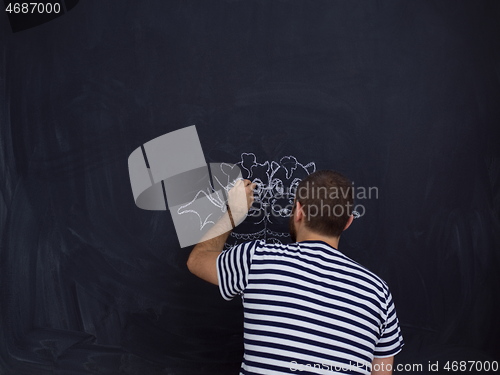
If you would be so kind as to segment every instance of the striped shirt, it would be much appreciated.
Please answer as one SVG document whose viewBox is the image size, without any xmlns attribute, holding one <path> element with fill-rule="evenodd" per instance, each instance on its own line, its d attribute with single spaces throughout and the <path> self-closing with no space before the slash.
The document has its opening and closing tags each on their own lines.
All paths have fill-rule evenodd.
<svg viewBox="0 0 500 375">
<path fill-rule="evenodd" d="M 220 292 L 224 299 L 230 300 L 238 294 L 242 296 L 244 312 L 244 356 L 240 374 L 369 374 L 373 357 L 389 357 L 398 353 L 404 345 L 395 309 L 387 284 L 377 276 L 329 245 L 321 241 L 306 241 L 285 245 L 253 241 L 240 244 L 222 252 L 217 259 L 217 269 Z"/>
</svg>

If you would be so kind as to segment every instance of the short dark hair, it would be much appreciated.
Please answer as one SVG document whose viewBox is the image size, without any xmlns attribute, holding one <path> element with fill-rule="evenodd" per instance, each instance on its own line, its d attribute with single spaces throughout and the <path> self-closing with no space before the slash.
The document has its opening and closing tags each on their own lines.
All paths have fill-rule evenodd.
<svg viewBox="0 0 500 375">
<path fill-rule="evenodd" d="M 306 219 L 306 227 L 315 232 L 323 235 L 339 237 L 342 232 L 345 228 L 353 209 L 354 197 L 354 189 L 350 180 L 338 172 L 327 170 L 321 170 L 311 174 L 301 181 L 297 187 L 295 197 L 296 201 L 300 202 L 303 208 Z"/>
</svg>

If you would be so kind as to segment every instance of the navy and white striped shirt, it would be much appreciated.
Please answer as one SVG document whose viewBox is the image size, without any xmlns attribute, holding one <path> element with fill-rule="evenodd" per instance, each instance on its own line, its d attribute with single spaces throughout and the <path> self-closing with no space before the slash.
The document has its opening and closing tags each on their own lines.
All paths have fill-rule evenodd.
<svg viewBox="0 0 500 375">
<path fill-rule="evenodd" d="M 220 291 L 224 299 L 230 300 L 238 294 L 242 295 L 244 311 L 244 356 L 240 374 L 288 374 L 296 372 L 302 374 L 369 374 L 373 357 L 389 357 L 398 353 L 404 346 L 393 301 L 386 283 L 377 276 L 329 245 L 321 241 L 306 241 L 286 245 L 276 244 L 266 244 L 258 240 L 241 244 L 221 253 L 217 260 L 217 271 Z"/>
</svg>

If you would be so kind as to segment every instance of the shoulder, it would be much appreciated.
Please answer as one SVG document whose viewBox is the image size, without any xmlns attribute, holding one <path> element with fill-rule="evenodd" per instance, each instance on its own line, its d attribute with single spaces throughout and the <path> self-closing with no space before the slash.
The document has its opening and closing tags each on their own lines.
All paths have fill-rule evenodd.
<svg viewBox="0 0 500 375">
<path fill-rule="evenodd" d="M 347 279 L 352 280 L 356 279 L 367 288 L 377 292 L 381 297 L 384 296 L 386 297 L 389 291 L 387 283 L 375 273 L 368 268 L 349 257 L 342 252 L 323 243 L 312 243 L 307 244 L 308 250 L 317 252 L 318 256 L 326 256 L 325 260 L 331 263 L 336 272 L 346 277 Z"/>
<path fill-rule="evenodd" d="M 266 245 L 262 240 L 255 240 L 253 241 L 249 241 L 241 243 L 237 245 L 232 246 L 227 249 L 223 250 L 218 256 L 218 262 L 220 263 L 224 259 L 239 258 L 243 258 L 249 261 L 254 255 L 256 251 Z"/>
<path fill-rule="evenodd" d="M 252 251 L 253 252 L 258 249 L 260 249 L 266 246 L 266 243 L 262 240 L 254 240 L 252 241 L 242 242 L 242 243 L 232 246 L 229 248 L 223 251 L 222 253 L 231 252 Z"/>
<path fill-rule="evenodd" d="M 371 280 L 375 285 L 381 289 L 386 290 L 388 290 L 388 286 L 386 282 L 382 278 L 372 271 L 363 265 L 355 261 L 350 258 L 346 257 L 353 264 L 353 268 L 357 269 L 357 270 Z"/>
<path fill-rule="evenodd" d="M 294 244 L 267 243 L 264 240 L 255 240 L 251 241 L 243 242 L 242 243 L 232 246 L 222 252 L 233 251 L 250 250 L 255 251 L 264 252 L 275 252 L 277 253 L 289 251 L 293 251 L 297 246 L 293 246 Z"/>
<path fill-rule="evenodd" d="M 383 294 L 386 299 L 389 293 L 389 288 L 387 283 L 379 276 L 377 274 L 366 267 L 348 257 L 344 257 L 351 262 L 353 268 L 368 281 L 382 294 Z"/>
<path fill-rule="evenodd" d="M 299 246 L 295 243 L 286 244 L 276 243 L 266 243 L 263 241 L 258 241 L 254 246 L 254 257 L 262 260 L 267 259 L 289 259 L 296 258 L 300 253 Z"/>
</svg>

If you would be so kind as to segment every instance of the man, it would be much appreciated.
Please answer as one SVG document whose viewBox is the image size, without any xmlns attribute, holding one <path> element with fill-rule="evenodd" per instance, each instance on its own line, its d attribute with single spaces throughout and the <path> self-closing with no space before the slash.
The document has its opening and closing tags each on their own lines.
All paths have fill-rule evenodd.
<svg viewBox="0 0 500 375">
<path fill-rule="evenodd" d="M 339 173 L 330 171 L 317 171 L 301 181 L 295 193 L 295 201 L 290 220 L 290 232 L 293 243 L 286 245 L 268 244 L 258 241 L 246 242 L 221 252 L 231 228 L 218 225 L 214 233 L 226 232 L 196 245 L 187 261 L 190 272 L 218 286 L 223 298 L 229 300 L 239 294 L 242 296 L 244 311 L 244 356 L 240 374 L 288 374 L 296 372 L 302 374 L 391 374 L 394 355 L 400 351 L 403 343 L 392 298 L 386 283 L 377 276 L 338 251 L 339 235 L 352 224 L 353 187 L 350 181 Z M 240 222 L 252 204 L 254 184 L 244 179 L 229 192 L 229 210 L 234 222 Z M 234 199 L 242 189 L 246 190 L 247 202 Z"/>
</svg>

